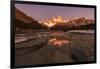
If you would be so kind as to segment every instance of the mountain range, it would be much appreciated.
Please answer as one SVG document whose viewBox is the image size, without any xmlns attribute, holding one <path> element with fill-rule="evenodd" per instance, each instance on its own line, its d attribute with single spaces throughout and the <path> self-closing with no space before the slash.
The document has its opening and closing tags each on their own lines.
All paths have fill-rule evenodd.
<svg viewBox="0 0 100 69">
<path fill-rule="evenodd" d="M 96 22 L 92 19 L 91 19 L 84 17 L 74 17 L 69 19 L 65 19 L 63 16 L 53 17 L 49 18 L 51 19 L 46 19 L 39 21 L 38 21 L 31 17 L 26 14 L 20 10 L 16 8 L 15 11 L 15 25 L 17 29 L 43 29 L 58 30 L 63 30 L 67 31 L 65 30 L 78 29 L 94 29 L 95 25 L 94 27 L 95 23 L 93 22 Z"/>
</svg>

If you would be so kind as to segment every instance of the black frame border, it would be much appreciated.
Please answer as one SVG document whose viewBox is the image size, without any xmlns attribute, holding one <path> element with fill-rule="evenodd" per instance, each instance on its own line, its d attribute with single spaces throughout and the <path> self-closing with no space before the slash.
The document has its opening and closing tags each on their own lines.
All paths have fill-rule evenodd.
<svg viewBox="0 0 100 69">
<path fill-rule="evenodd" d="M 11 48 L 10 52 L 11 56 L 10 54 L 10 67 L 11 69 L 18 68 L 22 68 L 37 67 L 42 67 L 55 66 L 70 65 L 77 65 L 94 63 L 98 62 L 97 61 L 96 57 L 97 59 L 96 55 L 97 57 L 96 53 L 97 55 L 96 50 L 96 45 L 97 47 L 96 39 L 97 33 L 96 35 L 97 31 L 96 32 L 97 25 L 96 27 L 97 21 L 97 15 L 96 17 L 97 10 L 96 12 L 97 8 L 96 5 L 86 5 L 74 4 L 70 4 L 58 3 L 54 3 L 50 2 L 52 3 L 47 2 L 43 2 L 29 1 L 17 1 L 11 0 L 10 3 L 10 7 L 11 5 L 10 10 L 11 18 L 10 19 L 11 23 L 10 24 L 10 46 L 11 44 L 10 50 Z M 15 6 L 16 2 L 18 4 L 34 4 L 39 5 L 54 6 L 63 6 L 67 7 L 65 6 L 73 7 L 77 7 L 90 8 L 94 8 L 95 22 L 95 32 L 94 36 L 95 40 L 95 48 L 94 46 L 95 52 L 95 56 L 94 61 L 81 62 L 69 63 L 61 63 L 51 64 L 47 64 L 33 65 L 27 65 L 15 66 L 15 42 L 14 44 L 15 37 L 14 39 L 15 35 L 14 32 L 15 34 L 15 23 L 14 25 L 15 21 L 14 23 L 15 15 Z"/>
</svg>

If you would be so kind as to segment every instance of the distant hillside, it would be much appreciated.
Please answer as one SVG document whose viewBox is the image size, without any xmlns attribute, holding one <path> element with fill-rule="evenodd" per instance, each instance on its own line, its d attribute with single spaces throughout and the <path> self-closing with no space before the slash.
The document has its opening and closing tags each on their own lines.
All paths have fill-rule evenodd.
<svg viewBox="0 0 100 69">
<path fill-rule="evenodd" d="M 73 26 L 61 25 L 56 25 L 50 28 L 52 30 L 65 30 L 63 31 L 72 30 L 84 30 L 95 29 L 95 25 L 93 24 L 88 24 L 90 25 L 85 25 L 77 26 Z"/>
<path fill-rule="evenodd" d="M 44 29 L 46 27 L 44 27 L 39 23 L 37 22 L 39 21 L 37 21 L 31 17 L 27 15 L 18 9 L 16 7 L 15 12 L 15 24 L 16 28 L 25 29 Z"/>
</svg>

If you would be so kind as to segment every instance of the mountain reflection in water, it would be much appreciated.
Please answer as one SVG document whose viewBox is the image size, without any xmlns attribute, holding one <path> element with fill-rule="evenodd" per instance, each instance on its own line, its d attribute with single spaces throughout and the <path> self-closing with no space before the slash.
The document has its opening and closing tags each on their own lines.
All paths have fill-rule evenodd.
<svg viewBox="0 0 100 69">
<path fill-rule="evenodd" d="M 49 40 L 48 41 L 48 45 L 53 46 L 60 47 L 69 45 L 69 44 L 72 42 L 66 39 L 57 38 L 53 38 Z"/>
</svg>

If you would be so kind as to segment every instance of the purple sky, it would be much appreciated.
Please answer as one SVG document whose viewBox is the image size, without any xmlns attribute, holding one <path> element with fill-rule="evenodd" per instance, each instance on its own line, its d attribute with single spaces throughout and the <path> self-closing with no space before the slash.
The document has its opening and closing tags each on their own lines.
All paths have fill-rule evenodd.
<svg viewBox="0 0 100 69">
<path fill-rule="evenodd" d="M 15 7 L 22 11 L 33 18 L 37 20 L 39 20 L 49 18 L 53 16 L 56 17 L 60 15 L 67 19 L 68 18 L 80 16 L 80 17 L 85 16 L 83 17 L 93 18 L 94 20 L 94 8 L 84 8 L 80 7 L 82 8 L 76 7 L 67 7 L 57 6 L 53 6 L 39 5 L 34 5 L 30 4 L 32 5 L 28 4 L 16 4 Z"/>
</svg>

